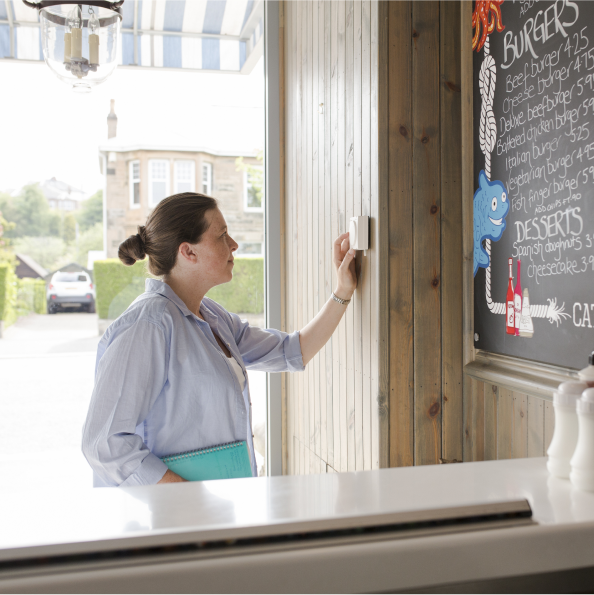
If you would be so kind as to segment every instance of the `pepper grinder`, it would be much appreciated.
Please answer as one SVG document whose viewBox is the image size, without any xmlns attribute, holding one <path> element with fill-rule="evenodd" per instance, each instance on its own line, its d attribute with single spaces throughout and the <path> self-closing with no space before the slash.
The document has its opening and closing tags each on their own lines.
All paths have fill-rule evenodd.
<svg viewBox="0 0 594 595">
<path fill-rule="evenodd" d="M 579 371 L 578 374 L 580 381 L 586 382 L 590 387 L 594 387 L 594 350 L 590 355 L 588 360 L 590 365 Z"/>
<path fill-rule="evenodd" d="M 555 425 L 553 437 L 547 452 L 548 458 L 547 467 L 551 475 L 562 478 L 568 478 L 571 470 L 570 461 L 576 447 L 578 439 L 578 422 L 576 410 L 576 402 L 584 390 L 588 388 L 587 382 L 567 381 L 560 384 L 553 396 L 553 403 L 555 414 Z"/>
<path fill-rule="evenodd" d="M 581 398 L 578 399 L 576 407 L 579 427 L 579 435 L 576 448 L 570 463 L 571 465 L 570 479 L 573 485 L 580 490 L 589 491 L 594 491 L 594 388 L 588 388 L 582 394 Z"/>
</svg>

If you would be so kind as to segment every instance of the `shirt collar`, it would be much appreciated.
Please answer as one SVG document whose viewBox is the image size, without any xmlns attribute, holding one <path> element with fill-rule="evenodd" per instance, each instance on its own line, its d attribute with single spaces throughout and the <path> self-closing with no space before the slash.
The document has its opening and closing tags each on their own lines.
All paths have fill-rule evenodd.
<svg viewBox="0 0 594 595">
<path fill-rule="evenodd" d="M 145 281 L 145 291 L 155 293 L 162 295 L 174 303 L 180 310 L 184 316 L 191 316 L 200 322 L 205 322 L 191 312 L 183 302 L 166 282 L 155 279 L 147 278 Z M 218 318 L 206 305 L 203 300 L 200 311 L 207 322 L 216 323 Z"/>
</svg>

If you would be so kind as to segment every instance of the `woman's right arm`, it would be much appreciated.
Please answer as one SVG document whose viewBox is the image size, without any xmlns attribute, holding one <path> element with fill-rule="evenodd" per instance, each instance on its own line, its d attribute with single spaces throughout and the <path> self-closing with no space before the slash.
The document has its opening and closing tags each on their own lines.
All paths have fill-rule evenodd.
<svg viewBox="0 0 594 595">
<path fill-rule="evenodd" d="M 95 385 L 86 421 L 83 430 L 82 450 L 93 470 L 108 484 L 122 486 L 155 484 L 163 479 L 168 470 L 166 465 L 148 449 L 141 437 L 135 433 L 137 426 L 144 422 L 167 380 L 169 345 L 164 329 L 156 323 L 141 319 L 128 324 L 123 320 L 117 328 L 113 330 L 114 336 L 101 356 L 96 369 Z"/>
</svg>

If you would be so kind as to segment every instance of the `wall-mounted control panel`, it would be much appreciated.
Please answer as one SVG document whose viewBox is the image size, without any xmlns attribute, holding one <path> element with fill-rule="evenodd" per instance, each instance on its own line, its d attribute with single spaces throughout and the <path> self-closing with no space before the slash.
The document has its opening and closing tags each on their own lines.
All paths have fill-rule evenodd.
<svg viewBox="0 0 594 595">
<path fill-rule="evenodd" d="M 369 216 L 357 216 L 350 218 L 349 235 L 350 248 L 353 248 L 357 250 L 369 250 Z"/>
</svg>

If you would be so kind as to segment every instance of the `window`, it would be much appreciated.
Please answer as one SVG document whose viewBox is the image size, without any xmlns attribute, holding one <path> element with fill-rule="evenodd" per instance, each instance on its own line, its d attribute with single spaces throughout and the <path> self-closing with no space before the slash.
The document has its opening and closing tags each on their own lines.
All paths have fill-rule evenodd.
<svg viewBox="0 0 594 595">
<path fill-rule="evenodd" d="M 212 193 L 212 164 L 208 163 L 203 163 L 202 168 L 202 193 L 210 196 Z"/>
<path fill-rule="evenodd" d="M 149 160 L 149 206 L 154 207 L 169 194 L 169 161 L 165 160 Z"/>
<path fill-rule="evenodd" d="M 174 193 L 191 192 L 195 192 L 195 165 L 194 161 L 175 161 L 174 165 L 175 173 L 175 186 Z"/>
<path fill-rule="evenodd" d="M 236 252 L 237 256 L 248 257 L 262 257 L 262 243 L 258 243 L 238 242 L 238 248 Z"/>
<path fill-rule="evenodd" d="M 129 167 L 129 175 L 130 197 L 130 208 L 140 208 L 140 161 L 131 161 Z"/>
<path fill-rule="evenodd" d="M 263 212 L 263 168 L 260 166 L 252 166 L 250 165 L 244 175 L 244 210 L 254 212 Z"/>
</svg>

